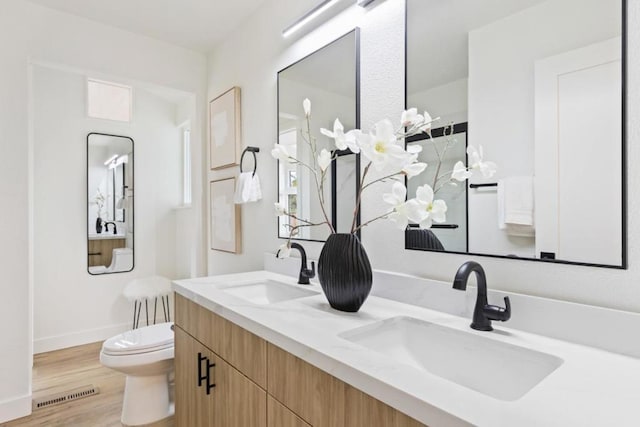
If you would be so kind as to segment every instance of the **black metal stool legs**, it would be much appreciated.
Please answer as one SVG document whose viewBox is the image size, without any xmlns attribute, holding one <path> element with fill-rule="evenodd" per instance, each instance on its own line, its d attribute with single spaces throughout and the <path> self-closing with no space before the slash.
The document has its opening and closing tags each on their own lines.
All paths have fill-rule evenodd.
<svg viewBox="0 0 640 427">
<path fill-rule="evenodd" d="M 140 301 L 135 301 L 134 304 L 134 326 L 133 330 L 139 327 L 139 323 L 142 306 L 142 302 Z M 136 314 L 136 305 L 137 307 L 137 317 Z"/>
<path fill-rule="evenodd" d="M 139 326 L 140 317 L 142 309 L 142 300 L 135 300 L 134 303 L 133 326 L 132 329 L 137 329 Z M 171 322 L 169 300 L 169 294 L 161 296 L 163 314 L 165 322 Z M 149 319 L 148 298 L 144 298 L 145 308 L 146 321 L 146 325 L 149 326 L 150 324 Z M 156 324 L 157 308 L 157 296 L 154 300 L 153 315 L 153 324 Z M 164 301 L 166 296 L 166 302 Z"/>
</svg>

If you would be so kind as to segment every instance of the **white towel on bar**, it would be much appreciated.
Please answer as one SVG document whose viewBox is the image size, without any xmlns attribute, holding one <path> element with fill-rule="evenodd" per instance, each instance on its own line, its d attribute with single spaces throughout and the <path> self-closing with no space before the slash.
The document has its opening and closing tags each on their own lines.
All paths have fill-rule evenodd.
<svg viewBox="0 0 640 427">
<path fill-rule="evenodd" d="M 234 198 L 234 202 L 237 204 L 241 204 L 251 202 L 255 202 L 261 199 L 262 195 L 260 181 L 258 175 L 251 172 L 244 172 L 240 173 Z"/>
<path fill-rule="evenodd" d="M 535 237 L 534 214 L 534 198 L 533 177 L 529 176 L 513 176 L 498 181 L 497 201 L 498 205 L 498 218 L 499 228 L 506 230 L 507 234 L 514 236 Z"/>
</svg>

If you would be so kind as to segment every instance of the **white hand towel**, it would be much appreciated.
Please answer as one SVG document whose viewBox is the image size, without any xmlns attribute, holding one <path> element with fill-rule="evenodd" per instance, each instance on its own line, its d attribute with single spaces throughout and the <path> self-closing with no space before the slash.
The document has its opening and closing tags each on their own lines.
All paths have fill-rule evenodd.
<svg viewBox="0 0 640 427">
<path fill-rule="evenodd" d="M 255 202 L 262 199 L 261 185 L 258 174 L 252 174 L 249 179 L 248 202 Z"/>
<path fill-rule="evenodd" d="M 531 237 L 535 237 L 534 216 L 534 202 L 533 177 L 527 176 L 516 176 L 503 179 L 498 182 L 498 192 L 497 196 L 498 204 L 498 221 L 500 229 L 505 229 L 509 235 L 518 236 Z"/>
<path fill-rule="evenodd" d="M 259 178 L 257 174 L 254 175 L 253 172 L 244 172 L 239 175 L 234 198 L 235 204 L 240 204 L 257 201 L 262 198 L 261 187 Z"/>
</svg>

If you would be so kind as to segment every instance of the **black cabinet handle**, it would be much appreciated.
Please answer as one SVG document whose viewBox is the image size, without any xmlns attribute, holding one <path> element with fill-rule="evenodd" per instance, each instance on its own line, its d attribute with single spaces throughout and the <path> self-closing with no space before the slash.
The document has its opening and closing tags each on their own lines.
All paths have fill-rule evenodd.
<svg viewBox="0 0 640 427">
<path fill-rule="evenodd" d="M 207 374 L 206 378 L 207 382 L 206 385 L 207 389 L 206 390 L 206 394 L 209 395 L 211 391 L 211 389 L 215 387 L 215 383 L 211 383 L 211 368 L 215 368 L 215 363 L 210 362 L 207 358 Z"/>
<path fill-rule="evenodd" d="M 211 362 L 207 356 L 203 356 L 201 352 L 198 352 L 198 387 L 201 387 L 206 379 L 206 394 L 209 395 L 211 391 L 211 389 L 215 387 L 215 383 L 211 383 L 211 368 L 215 367 L 215 363 Z M 203 376 L 203 366 L 202 362 L 206 360 L 206 372 Z"/>
<path fill-rule="evenodd" d="M 202 363 L 204 360 L 208 360 L 207 357 L 203 356 L 201 352 L 199 352 L 198 355 L 198 387 L 202 387 L 202 382 L 206 379 L 208 383 L 208 373 L 204 377 L 202 374 Z"/>
</svg>

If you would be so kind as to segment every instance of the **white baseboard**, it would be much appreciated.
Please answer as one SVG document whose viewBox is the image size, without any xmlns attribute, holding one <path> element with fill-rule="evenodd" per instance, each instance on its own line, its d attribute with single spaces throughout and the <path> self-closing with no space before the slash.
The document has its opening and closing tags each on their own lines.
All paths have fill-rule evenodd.
<svg viewBox="0 0 640 427">
<path fill-rule="evenodd" d="M 60 335 L 34 339 L 34 354 L 57 350 L 71 347 L 105 340 L 115 335 L 131 329 L 131 323 L 108 326 L 101 328 L 86 330 Z"/>
<path fill-rule="evenodd" d="M 0 402 L 0 423 L 2 423 L 30 415 L 32 411 L 32 395 L 28 394 L 17 398 Z"/>
</svg>

